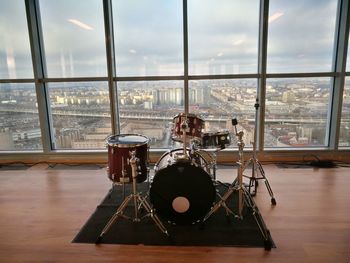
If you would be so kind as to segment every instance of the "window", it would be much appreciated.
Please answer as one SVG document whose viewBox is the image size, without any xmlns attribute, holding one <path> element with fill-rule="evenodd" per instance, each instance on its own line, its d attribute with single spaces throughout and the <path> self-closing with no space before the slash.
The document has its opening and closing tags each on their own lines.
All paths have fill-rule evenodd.
<svg viewBox="0 0 350 263">
<path fill-rule="evenodd" d="M 114 28 L 117 76 L 144 76 L 179 75 L 183 74 L 183 51 L 182 22 L 182 1 L 144 0 L 140 1 L 136 0 L 131 0 L 127 1 L 113 1 Z"/>
<path fill-rule="evenodd" d="M 345 78 L 345 85 L 343 95 L 343 103 L 341 119 L 340 131 L 339 140 L 339 147 L 349 147 L 350 145 L 350 77 Z"/>
<path fill-rule="evenodd" d="M 348 45 L 347 56 L 347 60 L 346 71 L 349 72 L 350 72 L 350 32 L 348 38 L 348 42 L 349 40 Z"/>
<path fill-rule="evenodd" d="M 107 76 L 106 57 L 104 35 L 103 12 L 102 1 L 96 0 L 78 0 L 74 1 L 66 0 L 58 1 L 44 0 L 40 0 L 40 4 L 46 61 L 48 77 L 58 77 L 62 78 L 75 77 Z"/>
<path fill-rule="evenodd" d="M 271 73 L 292 72 L 330 72 L 332 69 L 332 60 L 334 41 L 337 1 L 331 0 L 324 0 L 315 2 L 307 0 L 297 0 L 293 1 L 285 0 L 271 0 L 269 14 L 268 50 L 267 63 L 267 72 Z"/>
<path fill-rule="evenodd" d="M 174 116 L 184 111 L 184 96 L 183 81 L 142 81 L 138 82 L 118 82 L 118 94 L 120 110 L 120 121 L 121 133 L 130 134 L 141 134 L 149 138 L 151 147 L 156 148 L 170 148 L 173 144 L 172 139 L 171 141 L 173 120 Z"/>
<path fill-rule="evenodd" d="M 202 74 L 206 75 L 229 74 L 257 73 L 259 14 L 259 1 L 252 1 L 226 0 L 218 2 L 207 0 L 203 1 L 197 0 L 190 0 L 188 4 L 189 59 L 189 74 L 194 75 Z"/>
<path fill-rule="evenodd" d="M 268 79 L 266 86 L 266 100 L 265 123 L 265 147 L 298 147 L 321 146 L 327 146 L 326 136 L 328 109 L 330 93 L 331 78 L 296 78 L 282 79 Z"/>
<path fill-rule="evenodd" d="M 151 149 L 164 149 L 181 145 L 171 139 L 174 135 L 175 117 L 186 111 L 203 119 L 205 132 L 212 133 L 228 131 L 235 147 L 234 129 L 231 120 L 237 117 L 239 129 L 243 130 L 245 146 L 250 147 L 254 139 L 255 127 L 259 127 L 258 133 L 264 132 L 263 141 L 259 141 L 258 150 L 296 149 L 300 147 L 312 149 L 328 147 L 332 150 L 338 140 L 339 148 L 349 147 L 350 83 L 350 50 L 347 55 L 346 72 L 335 72 L 333 66 L 334 59 L 341 53 L 333 47 L 341 46 L 348 36 L 342 35 L 347 25 L 337 15 L 339 0 L 307 1 L 269 0 L 269 10 L 260 10 L 266 7 L 261 1 L 251 0 L 192 1 L 134 0 L 127 1 L 111 0 L 112 7 L 101 0 L 52 1 L 48 0 L 29 1 L 15 0 L 0 1 L 0 150 L 38 150 L 54 154 L 54 150 L 105 149 L 105 139 L 115 130 L 125 133 L 135 133 L 149 137 Z M 344 77 L 345 82 L 341 115 L 330 104 L 333 90 L 342 90 L 339 84 Z M 265 99 L 261 102 L 264 118 L 262 123 L 257 123 L 255 105 L 257 97 Z M 335 138 L 330 126 L 340 121 L 339 137 Z M 42 22 L 38 27 L 28 27 L 27 21 L 37 20 Z M 112 14 L 113 26 L 105 28 L 104 23 L 110 19 L 106 14 Z M 260 26 L 260 21 L 268 21 L 268 33 Z M 116 72 L 107 72 L 107 65 L 116 65 Z M 113 46 L 111 54 L 106 52 L 106 41 Z M 116 99 L 112 102 L 110 91 L 115 91 Z M 39 73 L 34 76 L 33 61 L 35 66 Z M 343 8 L 342 15 L 350 15 Z M 39 49 L 45 52 L 30 53 Z M 266 86 L 258 86 L 266 81 Z M 114 113 L 114 105 L 119 106 Z"/>
<path fill-rule="evenodd" d="M 32 78 L 33 74 L 29 40 L 28 29 L 26 22 L 26 18 L 24 1 L 16 0 L 11 1 L 0 1 L 0 79 L 11 79 Z"/>
<path fill-rule="evenodd" d="M 215 133 L 228 131 L 231 135 L 232 142 L 235 138 L 235 130 L 232 124 L 232 118 L 236 118 L 238 122 L 237 129 L 244 131 L 244 141 L 246 146 L 250 146 L 254 139 L 255 110 L 254 106 L 256 101 L 257 81 L 256 79 L 227 79 L 223 80 L 197 80 L 190 81 L 189 90 L 190 113 L 193 113 L 201 117 L 205 122 L 205 133 Z"/>
<path fill-rule="evenodd" d="M 56 149 L 78 149 L 103 148 L 105 145 L 104 139 L 111 133 L 111 126 L 109 102 L 108 87 L 106 82 L 78 82 L 76 83 L 68 82 L 49 83 L 50 102 L 55 138 Z"/>
<path fill-rule="evenodd" d="M 35 150 L 42 149 L 41 138 L 41 132 L 39 122 L 38 110 L 36 100 L 36 96 L 34 84 L 30 83 L 0 83 L 0 150 L 14 150 L 18 151 L 27 150 Z"/>
</svg>

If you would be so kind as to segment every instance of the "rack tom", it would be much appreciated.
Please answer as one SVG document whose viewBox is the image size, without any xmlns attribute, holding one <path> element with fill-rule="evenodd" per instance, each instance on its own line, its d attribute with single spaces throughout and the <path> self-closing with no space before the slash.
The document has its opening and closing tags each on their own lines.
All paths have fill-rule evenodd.
<svg viewBox="0 0 350 263">
<path fill-rule="evenodd" d="M 174 126 L 172 133 L 172 138 L 174 141 L 183 142 L 183 138 L 184 132 L 182 126 L 186 121 L 187 119 L 186 137 L 187 142 L 188 141 L 195 138 L 201 138 L 202 129 L 204 128 L 204 120 L 194 114 L 190 114 L 180 113 L 173 118 L 173 122 Z"/>
</svg>

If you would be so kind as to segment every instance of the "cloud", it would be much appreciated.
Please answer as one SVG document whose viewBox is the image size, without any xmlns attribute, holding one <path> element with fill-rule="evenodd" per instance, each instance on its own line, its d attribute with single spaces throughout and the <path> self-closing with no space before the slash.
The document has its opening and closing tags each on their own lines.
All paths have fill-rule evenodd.
<svg viewBox="0 0 350 263">
<path fill-rule="evenodd" d="M 74 19 L 67 19 L 67 21 L 83 29 L 88 30 L 94 30 L 94 28 L 78 20 Z"/>
<path fill-rule="evenodd" d="M 269 16 L 268 22 L 271 23 L 281 18 L 284 14 L 283 12 L 277 12 L 273 14 L 274 15 Z"/>
</svg>

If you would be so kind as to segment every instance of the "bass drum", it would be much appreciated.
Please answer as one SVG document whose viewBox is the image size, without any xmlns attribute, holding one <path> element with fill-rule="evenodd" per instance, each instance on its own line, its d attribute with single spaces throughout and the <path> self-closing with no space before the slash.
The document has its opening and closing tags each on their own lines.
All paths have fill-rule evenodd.
<svg viewBox="0 0 350 263">
<path fill-rule="evenodd" d="M 175 149 L 163 155 L 155 166 L 155 173 L 150 188 L 150 200 L 156 212 L 161 218 L 166 220 L 170 223 L 178 225 L 185 225 L 194 224 L 201 221 L 213 205 L 216 195 L 214 183 L 210 175 L 198 165 L 198 161 L 205 163 L 206 161 L 198 154 L 195 158 L 183 159 L 176 159 L 176 155 L 184 150 L 182 149 Z"/>
</svg>

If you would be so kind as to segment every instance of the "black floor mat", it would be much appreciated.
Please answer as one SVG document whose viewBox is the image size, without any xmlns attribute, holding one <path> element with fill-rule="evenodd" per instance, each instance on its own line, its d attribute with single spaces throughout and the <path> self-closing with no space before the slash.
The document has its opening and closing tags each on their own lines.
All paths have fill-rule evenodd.
<svg viewBox="0 0 350 263">
<path fill-rule="evenodd" d="M 119 244 L 132 244 L 178 246 L 230 246 L 263 247 L 266 245 L 266 239 L 270 243 L 271 247 L 276 247 L 265 225 L 257 207 L 254 209 L 248 208 L 246 204 L 243 213 L 243 220 L 232 216 L 226 216 L 225 209 L 221 207 L 218 211 L 214 213 L 203 223 L 202 222 L 185 225 L 179 225 L 174 222 L 169 223 L 169 218 L 160 218 L 169 234 L 169 238 L 161 232 L 150 216 L 145 217 L 138 223 L 119 217 L 103 237 L 100 243 Z M 95 243 L 102 230 L 112 216 L 116 211 L 122 199 L 122 192 L 120 187 L 114 187 L 91 216 L 74 239 L 73 243 Z M 237 213 L 237 201 L 238 191 L 234 191 L 228 202 L 229 208 L 235 213 Z M 134 217 L 135 213 L 132 201 L 124 211 L 124 215 Z M 145 193 L 147 190 L 147 183 L 138 184 L 139 189 Z M 223 194 L 227 189 L 222 186 L 217 190 Z M 266 231 L 264 233 L 260 230 L 259 225 Z M 125 196 L 129 196 L 127 192 Z"/>
</svg>

